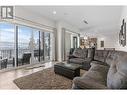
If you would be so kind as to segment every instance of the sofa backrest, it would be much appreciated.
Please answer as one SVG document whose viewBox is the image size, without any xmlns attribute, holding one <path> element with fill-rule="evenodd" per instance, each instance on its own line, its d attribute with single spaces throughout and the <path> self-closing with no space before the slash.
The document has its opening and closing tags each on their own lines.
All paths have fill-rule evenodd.
<svg viewBox="0 0 127 95">
<path fill-rule="evenodd" d="M 95 50 L 94 48 L 88 48 L 88 51 L 87 58 L 89 58 L 93 59 L 94 58 Z"/>
<path fill-rule="evenodd" d="M 83 59 L 87 57 L 87 49 L 83 48 L 85 49 L 77 48 L 76 48 L 73 53 L 72 55 L 79 58 L 83 58 Z"/>
<path fill-rule="evenodd" d="M 118 51 L 110 50 L 109 51 L 107 57 L 105 61 L 109 66 L 111 65 L 113 61 L 117 59 L 117 56 L 119 52 Z"/>
<path fill-rule="evenodd" d="M 107 56 L 109 51 L 107 50 L 95 50 L 94 60 L 100 61 L 105 63 Z"/>
<path fill-rule="evenodd" d="M 110 51 L 111 54 L 110 57 L 107 57 L 107 62 L 111 63 L 110 64 L 110 66 L 107 77 L 107 84 L 108 88 L 115 89 L 122 89 L 127 88 L 127 53 L 126 52 L 116 51 L 111 53 Z"/>
</svg>

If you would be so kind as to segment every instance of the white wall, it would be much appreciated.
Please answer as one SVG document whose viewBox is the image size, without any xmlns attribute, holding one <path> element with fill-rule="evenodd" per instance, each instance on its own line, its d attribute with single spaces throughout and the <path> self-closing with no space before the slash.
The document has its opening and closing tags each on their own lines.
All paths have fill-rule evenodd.
<svg viewBox="0 0 127 95">
<path fill-rule="evenodd" d="M 32 12 L 25 9 L 21 6 L 20 8 L 20 6 L 16 6 L 15 9 L 15 16 L 23 18 L 27 20 L 29 20 L 33 22 L 39 23 L 44 25 L 44 26 L 39 28 L 43 28 L 43 27 L 46 28 L 48 28 L 45 26 L 55 27 L 55 22 L 44 17 L 37 14 L 35 14 Z M 24 23 L 20 21 L 20 23 L 27 24 L 34 25 L 31 23 L 29 21 L 29 23 L 25 22 Z M 39 25 L 34 24 L 35 25 L 36 25 L 37 28 L 38 26 Z"/>
<path fill-rule="evenodd" d="M 105 35 L 105 37 L 98 37 L 97 42 L 97 47 L 98 49 L 111 48 L 116 48 L 117 40 L 117 36 L 114 32 L 114 34 L 110 34 L 110 32 L 108 33 L 111 35 Z M 102 48 L 100 44 L 102 44 L 99 42 L 104 41 L 104 47 Z"/>
<path fill-rule="evenodd" d="M 92 37 L 95 38 L 93 37 L 97 38 L 97 49 L 111 48 L 115 48 L 118 41 L 117 42 L 118 36 L 118 34 L 117 36 L 119 29 L 119 25 L 115 24 L 117 25 L 115 25 L 112 27 L 98 27 L 100 28 L 96 27 L 98 28 L 93 28 L 89 30 L 82 31 L 81 33 L 82 37 L 83 35 L 86 36 Z M 104 41 L 104 48 L 100 47 L 100 42 L 103 41 Z"/>
<path fill-rule="evenodd" d="M 122 11 L 121 13 L 120 22 L 119 20 L 118 24 L 112 24 L 115 26 L 113 27 L 110 26 L 108 27 L 103 28 L 105 27 L 101 27 L 101 29 L 97 28 L 93 28 L 89 30 L 82 31 L 81 34 L 85 35 L 85 34 L 92 37 L 97 37 L 98 39 L 97 44 L 98 44 L 97 48 L 98 46 L 98 49 L 104 49 L 100 47 L 100 42 L 102 38 L 104 41 L 105 48 L 115 48 L 116 50 L 123 51 L 127 51 L 127 45 L 124 47 L 119 44 L 119 34 L 122 22 L 123 19 L 125 19 L 126 24 L 127 22 L 127 6 L 124 6 Z M 127 36 L 127 31 L 126 33 L 126 38 Z M 126 45 L 127 43 L 127 38 L 126 40 Z"/>
</svg>

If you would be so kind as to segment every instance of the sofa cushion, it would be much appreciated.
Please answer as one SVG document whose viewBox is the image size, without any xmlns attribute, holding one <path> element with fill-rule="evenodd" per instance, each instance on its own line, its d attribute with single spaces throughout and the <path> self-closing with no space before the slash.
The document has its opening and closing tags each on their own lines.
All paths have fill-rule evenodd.
<svg viewBox="0 0 127 95">
<path fill-rule="evenodd" d="M 80 58 L 73 58 L 68 61 L 71 63 L 83 64 L 85 61 L 84 59 Z"/>
<path fill-rule="evenodd" d="M 73 83 L 72 88 L 75 89 L 107 89 L 107 87 L 103 84 L 101 84 L 95 81 L 88 77 L 85 78 L 85 79 L 81 77 L 76 77 L 73 79 Z"/>
<path fill-rule="evenodd" d="M 123 54 L 119 53 L 116 53 L 118 54 L 114 56 L 117 56 L 115 57 L 116 59 L 115 60 L 113 59 L 112 63 L 108 72 L 107 79 L 107 84 L 108 88 L 115 89 L 123 89 L 127 88 L 127 54 L 121 53 Z"/>
<path fill-rule="evenodd" d="M 84 63 L 82 66 L 83 66 L 83 69 L 88 70 L 90 69 L 91 65 L 90 64 L 92 60 L 92 58 L 85 58 Z"/>
<path fill-rule="evenodd" d="M 94 60 L 102 61 L 100 62 L 105 62 L 106 58 L 108 54 L 108 51 L 104 50 L 97 50 L 95 51 Z"/>
<path fill-rule="evenodd" d="M 74 56 L 79 58 L 83 58 L 83 59 L 87 57 L 87 49 L 84 49 L 78 48 L 74 50 L 73 55 Z"/>
<path fill-rule="evenodd" d="M 109 52 L 106 59 L 106 63 L 110 66 L 113 62 L 113 61 L 117 59 L 117 56 L 118 52 L 113 50 L 109 51 Z"/>
<path fill-rule="evenodd" d="M 100 89 L 100 88 L 104 89 L 102 88 L 106 89 L 104 88 L 113 89 L 126 89 L 127 87 L 127 54 L 126 52 L 116 51 L 100 51 L 99 49 L 99 53 L 97 50 L 95 55 L 96 55 L 95 59 L 98 61 L 92 61 L 91 63 L 91 67 L 87 73 L 86 71 L 82 77 L 78 77 L 74 78 L 73 85 L 74 86 L 78 88 L 86 88 L 97 89 L 95 88 Z M 103 63 L 107 64 L 109 65 L 104 65 Z M 103 61 L 101 58 L 104 58 Z M 100 57 L 100 60 L 97 59 L 99 59 Z M 108 53 L 105 53 L 106 52 Z M 101 62 L 102 61 L 104 62 Z"/>
<path fill-rule="evenodd" d="M 110 67 L 106 66 L 97 64 L 92 63 L 94 64 L 91 64 L 91 69 L 90 67 L 88 74 L 87 72 L 87 76 L 92 78 L 92 79 L 97 80 L 95 81 L 106 85 L 107 81 L 107 75 L 109 68 Z M 85 77 L 86 77 L 86 76 L 82 75 Z"/>
<path fill-rule="evenodd" d="M 73 88 L 76 88 L 74 87 L 79 88 L 85 89 L 83 88 L 88 89 L 103 89 L 107 88 L 106 85 L 106 81 L 107 77 L 108 67 L 103 65 L 94 64 L 90 64 L 92 65 L 88 72 L 85 72 L 83 76 L 82 77 L 78 77 L 74 78 L 73 83 Z"/>
<path fill-rule="evenodd" d="M 94 63 L 95 64 L 103 65 L 108 66 L 108 64 L 104 62 L 98 61 L 92 61 L 90 64 Z"/>
<path fill-rule="evenodd" d="M 88 54 L 88 49 L 84 48 L 83 50 L 84 58 L 87 58 Z"/>
</svg>

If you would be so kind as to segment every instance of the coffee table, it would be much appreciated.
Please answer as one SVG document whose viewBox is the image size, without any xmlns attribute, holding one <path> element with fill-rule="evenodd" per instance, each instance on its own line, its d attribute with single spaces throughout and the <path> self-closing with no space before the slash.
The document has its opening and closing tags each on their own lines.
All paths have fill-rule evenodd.
<svg viewBox="0 0 127 95">
<path fill-rule="evenodd" d="M 72 79 L 77 76 L 80 76 L 80 71 L 81 65 L 75 64 L 66 63 L 60 62 L 62 63 L 58 63 L 54 65 L 54 71 L 55 73 L 66 77 L 70 79 Z"/>
</svg>

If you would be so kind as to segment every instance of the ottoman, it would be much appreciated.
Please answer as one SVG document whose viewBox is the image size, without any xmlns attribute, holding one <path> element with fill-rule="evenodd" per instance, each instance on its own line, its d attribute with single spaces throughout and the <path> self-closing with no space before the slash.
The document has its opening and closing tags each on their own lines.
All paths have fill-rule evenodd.
<svg viewBox="0 0 127 95">
<path fill-rule="evenodd" d="M 63 62 L 59 63 L 58 63 L 54 65 L 54 71 L 55 73 L 66 77 L 70 79 L 72 79 L 77 76 L 80 76 L 80 71 L 81 65 L 77 64 L 61 63 Z"/>
</svg>

